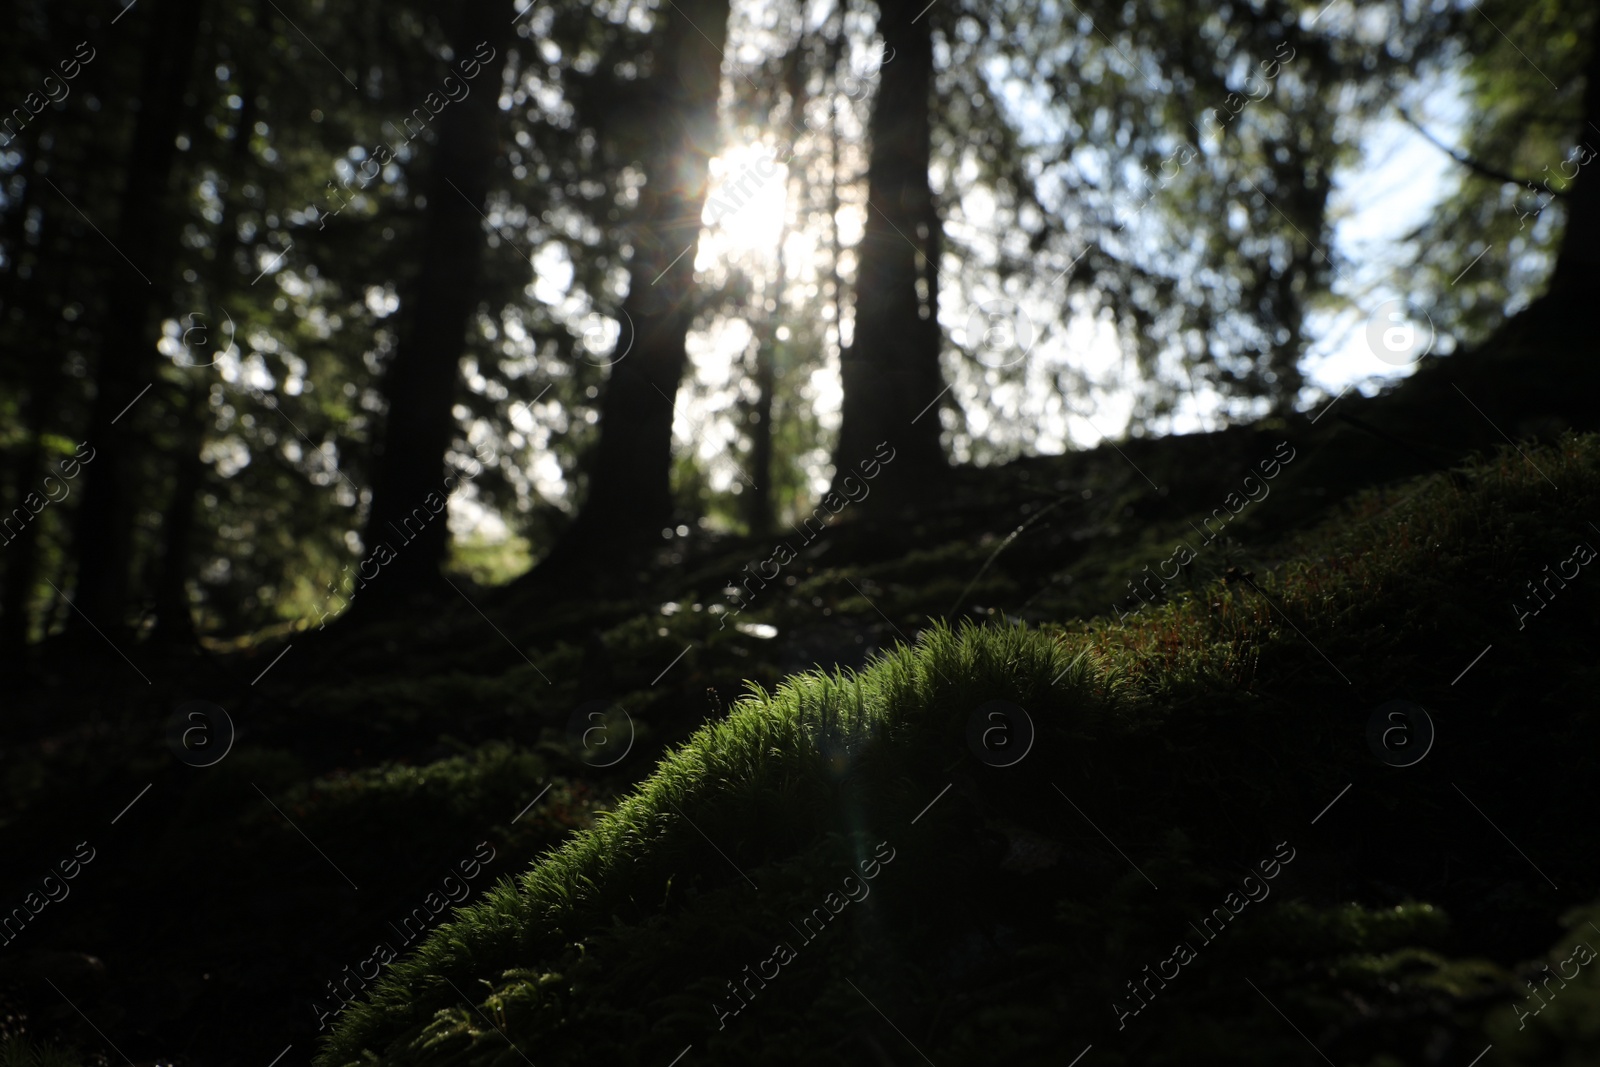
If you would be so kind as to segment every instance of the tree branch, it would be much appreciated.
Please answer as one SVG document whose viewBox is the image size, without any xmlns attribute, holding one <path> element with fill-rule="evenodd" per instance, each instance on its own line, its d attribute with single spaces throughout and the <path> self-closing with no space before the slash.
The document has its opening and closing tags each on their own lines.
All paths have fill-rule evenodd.
<svg viewBox="0 0 1600 1067">
<path fill-rule="evenodd" d="M 1435 136 L 1415 119 L 1403 107 L 1398 109 L 1400 116 L 1428 141 L 1455 161 L 1482 177 L 1499 182 L 1523 186 L 1534 185 L 1532 181 L 1509 174 L 1462 152 L 1457 151 Z M 1567 195 L 1565 190 L 1550 189 L 1547 184 L 1544 190 L 1554 196 L 1563 197 Z"/>
</svg>

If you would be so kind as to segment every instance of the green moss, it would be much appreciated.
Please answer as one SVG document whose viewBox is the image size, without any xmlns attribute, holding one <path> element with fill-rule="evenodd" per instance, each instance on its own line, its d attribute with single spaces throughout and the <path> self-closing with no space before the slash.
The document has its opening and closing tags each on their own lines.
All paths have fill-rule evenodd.
<svg viewBox="0 0 1600 1067">
<path fill-rule="evenodd" d="M 35 1042 L 24 1034 L 14 1034 L 0 1037 L 0 1067 L 79 1067 L 89 1061 L 82 1055 L 52 1044 Z"/>
<path fill-rule="evenodd" d="M 1558 743 L 1594 746 L 1592 714 L 1574 710 L 1534 739 L 1506 720 L 1551 663 L 1566 663 L 1560 687 L 1593 686 L 1592 669 L 1571 670 L 1584 631 L 1553 613 L 1535 642 L 1475 665 L 1471 691 L 1450 681 L 1486 643 L 1518 641 L 1506 604 L 1523 577 L 1568 554 L 1584 515 L 1600 512 L 1600 442 L 1573 437 L 1524 459 L 1514 451 L 1395 492 L 1363 495 L 1322 526 L 1275 545 L 1250 580 L 1197 583 L 1123 621 L 1107 618 L 1036 627 L 932 627 L 856 672 L 796 674 L 770 693 L 759 688 L 665 755 L 654 774 L 584 832 L 444 926 L 342 1018 L 319 1063 L 349 1065 L 371 1052 L 394 1064 L 501 1062 L 510 1039 L 533 1058 L 663 1064 L 692 1044 L 697 1062 L 870 1062 L 915 1043 L 940 1063 L 1064 1062 L 1095 1039 L 1097 1063 L 1191 1063 L 1197 1050 L 1228 1050 L 1234 1062 L 1275 1063 L 1310 1052 L 1285 1017 L 1297 1018 L 1337 1062 L 1419 1062 L 1443 1033 L 1471 1026 L 1506 988 L 1487 935 L 1496 914 L 1537 915 L 1537 879 L 1512 852 L 1487 850 L 1477 816 L 1427 774 L 1381 766 L 1364 750 L 1365 717 L 1381 701 L 1400 695 L 1431 706 L 1456 755 L 1452 773 L 1476 794 L 1491 789 L 1484 760 Z M 1449 911 L 1433 900 L 1383 900 L 1392 872 L 1371 869 L 1342 889 L 1352 843 L 1334 814 L 1317 830 L 1310 817 L 1359 781 L 1346 806 L 1367 805 L 1370 826 L 1404 840 L 1405 820 L 1454 820 L 1448 839 L 1388 850 L 1401 862 L 1441 862 L 1465 846 L 1498 892 L 1458 894 Z M 1115 1026 L 1128 982 L 1156 963 L 1283 837 L 1305 854 L 1281 875 L 1270 902 L 1250 906 L 1124 1029 Z M 850 906 L 726 1027 L 717 1025 L 743 967 L 768 959 L 787 931 L 881 841 L 897 851 L 864 904 Z M 1025 707 L 1038 731 L 1032 752 L 1012 769 L 982 765 L 967 745 L 973 714 L 996 699 Z M 1525 806 L 1516 813 L 1521 841 L 1560 870 L 1599 873 L 1579 843 Z M 834 602 L 839 615 L 860 621 L 885 605 L 859 580 Z M 652 621 L 631 623 L 629 646 L 653 650 Z M 1593 591 L 1573 593 L 1569 612 L 1593 603 Z M 1563 1049 L 1584 1038 L 1547 1026 Z"/>
<path fill-rule="evenodd" d="M 1484 1030 L 1509 1063 L 1579 1065 L 1600 1061 L 1600 955 L 1600 902 L 1570 911 L 1562 920 L 1566 930 L 1543 957 L 1518 966 L 1506 982 L 1511 1002 L 1496 1008 L 1485 1022 Z"/>
</svg>

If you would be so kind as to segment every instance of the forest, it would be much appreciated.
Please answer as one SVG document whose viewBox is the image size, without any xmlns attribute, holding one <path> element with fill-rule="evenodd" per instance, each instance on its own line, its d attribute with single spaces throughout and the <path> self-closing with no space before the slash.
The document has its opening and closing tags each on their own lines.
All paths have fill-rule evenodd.
<svg viewBox="0 0 1600 1067">
<path fill-rule="evenodd" d="M 1570 0 L 455 0 L 16 0 L 0 48 L 0 1067 L 893 1065 L 1547 1067 L 1599 1063 L 1600 777 L 1600 360 L 1600 7 Z"/>
</svg>

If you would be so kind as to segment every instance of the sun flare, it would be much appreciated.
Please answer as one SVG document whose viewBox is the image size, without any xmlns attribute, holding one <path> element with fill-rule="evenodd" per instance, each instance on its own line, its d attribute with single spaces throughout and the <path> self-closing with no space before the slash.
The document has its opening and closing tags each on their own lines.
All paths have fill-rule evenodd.
<svg viewBox="0 0 1600 1067">
<path fill-rule="evenodd" d="M 747 254 L 776 255 L 784 223 L 787 203 L 786 189 L 788 166 L 778 161 L 771 147 L 742 145 L 732 147 L 710 161 L 711 184 L 702 218 L 719 250 L 729 257 Z"/>
</svg>

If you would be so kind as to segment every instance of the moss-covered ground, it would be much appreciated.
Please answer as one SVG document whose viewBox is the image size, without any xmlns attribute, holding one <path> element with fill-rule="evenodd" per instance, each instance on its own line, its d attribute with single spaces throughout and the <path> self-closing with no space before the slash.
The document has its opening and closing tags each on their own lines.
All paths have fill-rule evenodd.
<svg viewBox="0 0 1600 1067">
<path fill-rule="evenodd" d="M 1596 768 L 1592 596 L 1573 587 L 1521 631 L 1509 606 L 1520 577 L 1572 556 L 1600 502 L 1600 441 L 1586 437 L 1522 455 L 1512 451 L 1395 493 L 1369 493 L 1281 547 L 1278 567 L 1184 591 L 1132 618 L 1029 627 L 1004 621 L 931 628 L 855 671 L 806 673 L 752 692 L 680 745 L 593 827 L 459 915 L 345 1015 L 322 1063 L 502 1063 L 514 1049 L 553 1062 L 668 1063 L 685 1047 L 696 1062 L 1060 1063 L 1091 1045 L 1098 1063 L 1297 1062 L 1320 1051 L 1337 1063 L 1464 1062 L 1491 1043 L 1507 1058 L 1592 1057 L 1599 981 L 1571 955 L 1576 943 L 1600 940 L 1583 907 L 1600 871 L 1585 825 Z M 1371 712 L 1395 699 L 1427 708 L 1436 735 L 1424 759 L 1404 768 L 1381 763 L 1366 740 Z M 1521 1032 L 1506 1021 L 1531 996 L 1518 980 L 1547 949 L 1575 979 Z M 1017 711 L 990 721 L 996 702 L 1023 709 L 1036 734 L 1017 763 L 996 736 L 982 760 L 982 729 L 1025 731 Z"/>
<path fill-rule="evenodd" d="M 141 647 L 46 649 L 17 685 L 3 729 L 5 900 L 15 903 L 84 841 L 96 857 L 0 951 L 1 1053 L 23 1063 L 42 1039 L 81 1062 L 282 1063 L 758 1063 L 1240 1063 L 1453 1064 L 1593 1062 L 1600 1058 L 1600 983 L 1578 943 L 1600 947 L 1600 867 L 1594 846 L 1596 589 L 1586 563 L 1533 616 L 1526 583 L 1571 570 L 1578 542 L 1600 543 L 1600 441 L 1555 430 L 1594 426 L 1580 391 L 1507 384 L 1493 362 L 1298 419 L 954 472 L 942 500 L 899 514 L 847 506 L 820 537 L 671 537 L 588 596 L 549 600 L 527 584 L 461 590 L 426 613 L 179 657 Z M 220 704 L 233 721 L 232 749 L 208 768 L 178 761 L 168 731 L 175 710 L 196 699 Z M 783 542 L 796 554 L 762 588 L 727 592 Z M 1433 739 L 1417 717 L 1387 718 L 1391 701 L 1426 709 Z"/>
</svg>

